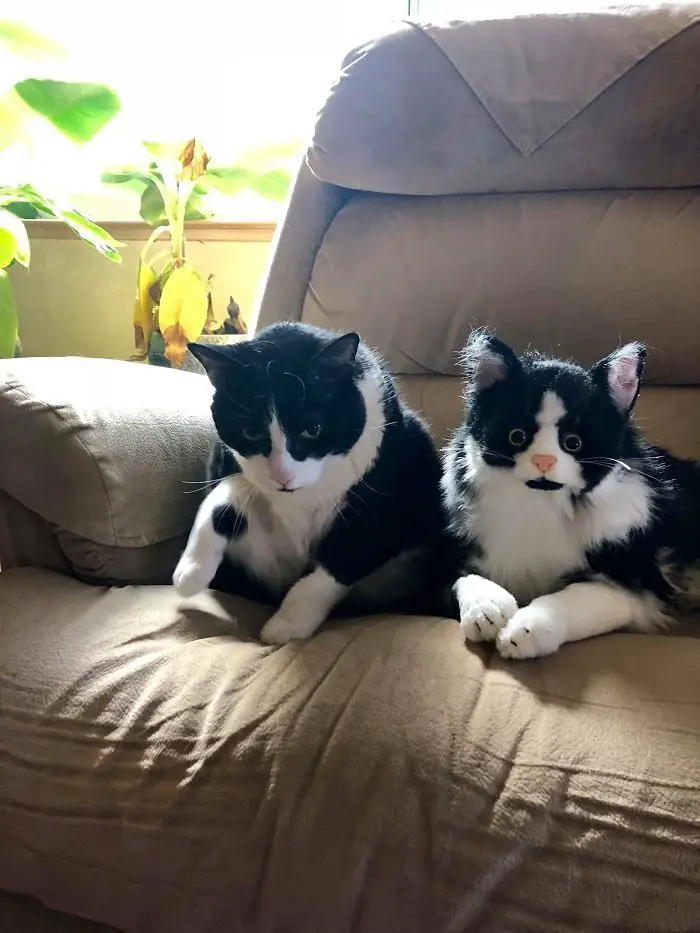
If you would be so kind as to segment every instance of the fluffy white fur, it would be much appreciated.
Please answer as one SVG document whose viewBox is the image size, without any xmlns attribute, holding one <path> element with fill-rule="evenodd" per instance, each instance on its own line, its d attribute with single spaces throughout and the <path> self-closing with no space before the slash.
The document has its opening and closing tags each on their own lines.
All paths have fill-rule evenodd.
<svg viewBox="0 0 700 933">
<path fill-rule="evenodd" d="M 286 594 L 279 609 L 261 631 L 262 640 L 272 644 L 284 644 L 295 638 L 308 638 L 325 619 L 347 590 L 320 568 L 299 579 L 308 564 L 311 551 L 335 517 L 349 489 L 365 475 L 377 456 L 385 427 L 382 388 L 378 378 L 370 373 L 357 384 L 364 400 L 366 419 L 362 434 L 349 454 L 316 460 L 296 461 L 287 452 L 286 440 L 274 416 L 271 425 L 273 452 L 270 458 L 258 456 L 247 459 L 233 452 L 243 472 L 219 483 L 201 504 L 185 550 L 174 574 L 174 583 L 181 596 L 192 596 L 208 586 L 227 552 L 276 593 Z M 214 508 L 228 504 L 247 519 L 247 533 L 229 541 L 214 531 L 212 516 Z M 293 493 L 282 491 L 281 484 L 294 489 Z"/>
<path fill-rule="evenodd" d="M 562 403 L 552 392 L 545 393 L 537 421 L 540 427 L 528 449 L 515 455 L 515 468 L 504 470 L 486 464 L 476 443 L 471 438 L 462 454 L 475 495 L 467 502 L 462 501 L 452 483 L 453 470 L 447 469 L 443 486 L 448 506 L 461 505 L 466 535 L 482 543 L 484 556 L 474 561 L 481 574 L 462 577 L 455 587 L 464 637 L 473 641 L 495 640 L 503 657 L 522 658 L 543 655 L 556 651 L 560 645 L 629 626 L 647 632 L 666 623 L 659 603 L 651 597 L 639 597 L 607 582 L 576 583 L 554 592 L 565 574 L 585 566 L 585 552 L 601 542 L 624 541 L 633 529 L 645 527 L 650 518 L 650 496 L 643 477 L 621 466 L 609 474 L 574 510 L 570 496 L 585 486 L 578 464 L 559 444 L 556 424 L 565 412 Z M 561 490 L 542 492 L 528 488 L 525 483 L 542 475 L 531 460 L 538 453 L 555 457 L 557 462 L 546 474 L 547 478 L 565 485 Z"/>
</svg>

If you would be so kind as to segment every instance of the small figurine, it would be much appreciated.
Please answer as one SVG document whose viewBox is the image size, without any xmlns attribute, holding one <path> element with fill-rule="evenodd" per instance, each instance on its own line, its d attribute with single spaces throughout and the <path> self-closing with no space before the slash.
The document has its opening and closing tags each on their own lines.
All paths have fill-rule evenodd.
<svg viewBox="0 0 700 933">
<path fill-rule="evenodd" d="M 226 334 L 236 334 L 243 335 L 247 334 L 247 326 L 241 317 L 240 307 L 231 295 L 227 308 L 227 317 L 224 322 L 222 327 L 219 332 Z"/>
</svg>

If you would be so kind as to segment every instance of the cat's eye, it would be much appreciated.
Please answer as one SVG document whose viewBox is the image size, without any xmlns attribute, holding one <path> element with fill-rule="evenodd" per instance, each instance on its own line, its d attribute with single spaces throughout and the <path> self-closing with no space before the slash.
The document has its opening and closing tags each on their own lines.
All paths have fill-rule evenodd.
<svg viewBox="0 0 700 933">
<path fill-rule="evenodd" d="M 261 440 L 265 435 L 265 431 L 259 428 L 254 427 L 244 426 L 242 430 L 242 434 L 245 439 L 252 442 Z"/>
<path fill-rule="evenodd" d="M 517 447 L 522 447 L 526 442 L 527 436 L 524 430 L 520 429 L 514 429 L 509 432 L 508 439 L 512 446 Z"/>
<path fill-rule="evenodd" d="M 583 443 L 581 438 L 576 433 L 569 433 L 564 436 L 562 445 L 565 451 L 569 453 L 575 453 L 581 450 Z"/>
<path fill-rule="evenodd" d="M 311 424 L 301 431 L 301 437 L 308 439 L 317 439 L 321 432 L 321 426 L 318 424 Z"/>
</svg>

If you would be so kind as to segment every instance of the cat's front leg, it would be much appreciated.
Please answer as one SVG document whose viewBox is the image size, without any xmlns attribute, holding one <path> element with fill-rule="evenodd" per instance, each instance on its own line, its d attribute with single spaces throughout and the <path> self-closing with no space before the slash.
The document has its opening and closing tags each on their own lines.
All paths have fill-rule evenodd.
<svg viewBox="0 0 700 933">
<path fill-rule="evenodd" d="M 353 586 L 397 556 L 402 551 L 402 540 L 395 530 L 399 522 L 384 521 L 382 494 L 369 487 L 363 498 L 365 509 L 343 508 L 318 546 L 316 567 L 312 572 L 302 578 L 290 589 L 279 608 L 262 630 L 260 639 L 271 644 L 284 644 L 293 639 L 309 638 L 326 619 L 330 612 Z"/>
<path fill-rule="evenodd" d="M 245 530 L 247 526 L 245 518 L 234 506 L 235 491 L 231 484 L 232 480 L 227 479 L 219 483 L 201 503 L 185 549 L 173 574 L 173 584 L 180 595 L 186 597 L 194 596 L 207 588 L 214 577 L 222 561 L 227 544 L 231 539 Z"/>
<path fill-rule="evenodd" d="M 296 582 L 287 593 L 278 610 L 269 620 L 261 631 L 261 640 L 268 644 L 283 645 L 294 639 L 308 639 L 325 620 L 331 610 L 347 592 L 348 587 L 340 583 L 324 567 L 318 567 Z"/>
<path fill-rule="evenodd" d="M 517 612 L 518 608 L 515 598 L 501 586 L 485 578 L 475 574 L 459 577 L 453 588 L 453 594 L 458 606 L 461 632 L 466 640 L 477 642 L 495 640 L 498 634 Z"/>
<path fill-rule="evenodd" d="M 581 640 L 630 626 L 643 630 L 651 631 L 663 624 L 665 618 L 660 603 L 650 594 L 637 594 L 613 583 L 592 581 L 572 584 L 557 592 L 537 598 L 514 614 L 507 626 L 500 632 L 497 642 L 498 651 L 505 658 L 519 659 L 544 656 L 555 652 L 563 643 Z"/>
</svg>

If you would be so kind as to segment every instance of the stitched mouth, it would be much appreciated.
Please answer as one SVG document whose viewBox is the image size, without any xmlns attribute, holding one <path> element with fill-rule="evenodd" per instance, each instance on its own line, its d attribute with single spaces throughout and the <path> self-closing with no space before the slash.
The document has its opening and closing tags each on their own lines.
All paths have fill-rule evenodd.
<svg viewBox="0 0 700 933">
<path fill-rule="evenodd" d="M 555 491 L 563 488 L 564 484 L 555 482 L 542 477 L 538 479 L 527 481 L 526 484 L 529 488 L 545 491 Z"/>
</svg>

